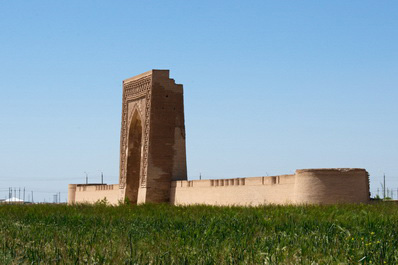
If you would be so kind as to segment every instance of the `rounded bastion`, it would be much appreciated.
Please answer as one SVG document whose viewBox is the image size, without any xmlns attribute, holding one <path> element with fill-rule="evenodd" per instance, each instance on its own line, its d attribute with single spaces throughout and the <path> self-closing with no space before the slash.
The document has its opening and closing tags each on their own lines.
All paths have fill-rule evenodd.
<svg viewBox="0 0 398 265">
<path fill-rule="evenodd" d="M 68 187 L 68 204 L 74 204 L 76 201 L 76 194 L 77 184 L 69 184 Z"/>
<path fill-rule="evenodd" d="M 348 203 L 368 203 L 370 199 L 369 188 L 369 177 L 368 173 L 365 169 L 353 168 L 332 168 L 330 169 L 304 169 L 296 170 L 295 177 L 296 177 L 294 189 L 295 203 L 300 204 L 319 204 Z"/>
</svg>

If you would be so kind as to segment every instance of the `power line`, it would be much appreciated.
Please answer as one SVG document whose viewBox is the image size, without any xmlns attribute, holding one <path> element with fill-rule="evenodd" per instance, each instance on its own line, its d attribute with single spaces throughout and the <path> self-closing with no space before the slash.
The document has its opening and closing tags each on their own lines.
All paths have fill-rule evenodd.
<svg viewBox="0 0 398 265">
<path fill-rule="evenodd" d="M 0 181 L 39 181 L 37 182 L 46 181 L 55 181 L 72 180 L 81 180 L 81 177 L 77 178 L 43 178 L 39 179 L 25 178 L 13 178 L 15 177 L 6 178 L 2 177 L 4 178 L 0 178 Z"/>
</svg>

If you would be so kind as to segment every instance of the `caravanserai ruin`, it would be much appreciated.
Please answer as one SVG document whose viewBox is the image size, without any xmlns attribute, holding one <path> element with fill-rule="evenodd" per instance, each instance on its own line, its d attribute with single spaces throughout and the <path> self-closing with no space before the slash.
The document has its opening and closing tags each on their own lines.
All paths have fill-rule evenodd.
<svg viewBox="0 0 398 265">
<path fill-rule="evenodd" d="M 224 179 L 188 180 L 187 176 L 185 136 L 183 92 L 183 86 L 169 78 L 169 70 L 152 70 L 123 81 L 122 119 L 120 141 L 120 161 L 119 184 L 108 185 L 104 184 L 69 184 L 68 193 L 68 203 L 93 203 L 104 199 L 113 205 L 123 202 L 127 199 L 133 204 L 148 203 L 169 203 L 177 205 L 203 204 L 216 205 L 249 205 L 274 204 L 298 204 L 367 203 L 370 199 L 368 174 L 366 170 L 355 168 L 307 169 L 296 170 L 295 174 L 287 175 Z"/>
</svg>

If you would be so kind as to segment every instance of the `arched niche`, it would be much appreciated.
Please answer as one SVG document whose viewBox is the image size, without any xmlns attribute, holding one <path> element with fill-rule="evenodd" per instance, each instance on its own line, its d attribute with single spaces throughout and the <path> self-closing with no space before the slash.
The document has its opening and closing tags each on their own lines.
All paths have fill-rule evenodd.
<svg viewBox="0 0 398 265">
<path fill-rule="evenodd" d="M 142 144 L 142 130 L 143 132 L 142 120 L 137 110 L 135 110 L 132 117 L 129 128 L 128 137 L 127 157 L 126 176 L 126 198 L 128 198 L 131 203 L 137 203 L 139 184 L 141 172 Z"/>
</svg>

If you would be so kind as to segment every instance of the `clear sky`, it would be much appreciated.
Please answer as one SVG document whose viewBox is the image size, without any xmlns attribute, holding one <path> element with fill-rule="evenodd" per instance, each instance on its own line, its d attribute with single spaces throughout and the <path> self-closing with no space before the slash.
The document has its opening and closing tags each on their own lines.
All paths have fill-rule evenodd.
<svg viewBox="0 0 398 265">
<path fill-rule="evenodd" d="M 214 178 L 261 176 L 293 173 L 295 169 L 308 168 L 352 167 L 365 168 L 369 171 L 372 191 L 376 191 L 385 172 L 388 187 L 398 189 L 398 1 L 392 1 L 166 1 L 0 1 L 0 198 L 5 198 L 9 187 L 20 187 L 35 191 L 35 200 L 52 200 L 54 192 L 61 192 L 62 200 L 66 200 L 68 183 L 84 183 L 86 171 L 90 182 L 98 182 L 102 170 L 107 183 L 118 183 L 120 125 L 121 117 L 122 80 L 152 69 L 170 69 L 172 78 L 184 85 L 188 167 L 189 179 Z"/>
</svg>

